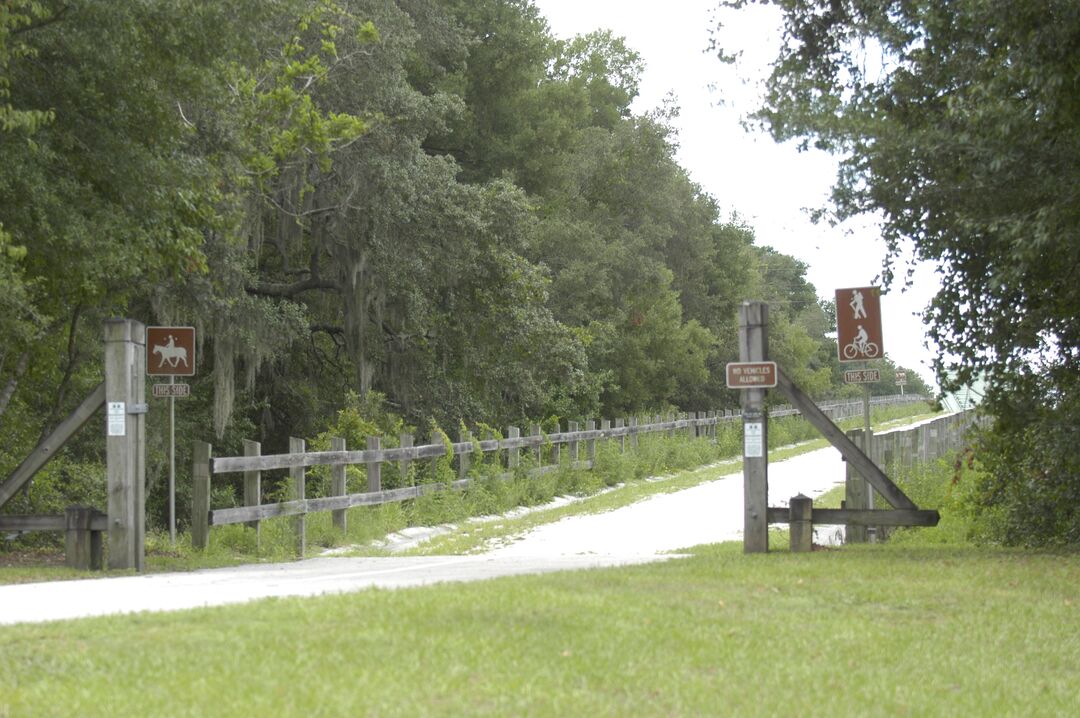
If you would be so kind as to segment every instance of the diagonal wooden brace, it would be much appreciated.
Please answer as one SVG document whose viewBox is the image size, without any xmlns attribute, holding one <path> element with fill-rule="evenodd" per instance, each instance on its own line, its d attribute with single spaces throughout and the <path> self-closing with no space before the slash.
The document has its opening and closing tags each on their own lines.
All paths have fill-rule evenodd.
<svg viewBox="0 0 1080 718">
<path fill-rule="evenodd" d="M 822 412 L 812 400 L 788 378 L 781 368 L 777 366 L 777 386 L 801 412 L 803 416 L 829 440 L 832 445 L 838 449 L 846 460 L 896 509 L 915 509 L 919 508 L 884 473 L 853 441 Z"/>
<path fill-rule="evenodd" d="M 65 419 L 17 468 L 13 474 L 0 485 L 0 507 L 4 506 L 59 450 L 105 403 L 105 385 L 102 381 L 70 416 Z"/>
</svg>

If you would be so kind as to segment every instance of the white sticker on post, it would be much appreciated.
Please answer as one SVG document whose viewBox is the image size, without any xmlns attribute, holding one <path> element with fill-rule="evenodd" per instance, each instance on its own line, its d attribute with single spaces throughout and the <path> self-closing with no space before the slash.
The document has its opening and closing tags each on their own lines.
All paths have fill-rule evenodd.
<svg viewBox="0 0 1080 718">
<path fill-rule="evenodd" d="M 124 402 L 108 402 L 107 407 L 107 436 L 125 436 L 126 432 L 126 415 Z"/>
<path fill-rule="evenodd" d="M 763 433 L 763 422 L 748 422 L 744 424 L 744 457 L 751 458 L 760 458 L 764 456 Z"/>
</svg>

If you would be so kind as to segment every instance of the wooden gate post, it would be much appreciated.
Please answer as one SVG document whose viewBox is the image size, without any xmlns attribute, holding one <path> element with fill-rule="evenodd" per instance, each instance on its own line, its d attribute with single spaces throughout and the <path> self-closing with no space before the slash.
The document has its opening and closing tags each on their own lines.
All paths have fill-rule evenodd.
<svg viewBox="0 0 1080 718">
<path fill-rule="evenodd" d="M 261 470 L 245 470 L 244 475 L 244 506 L 258 506 L 262 504 L 261 494 Z M 245 439 L 243 443 L 244 457 L 261 456 L 261 442 Z M 247 526 L 256 530 L 256 545 L 260 545 L 261 530 L 259 520 L 247 521 Z"/>
<path fill-rule="evenodd" d="M 107 413 L 106 449 L 107 467 L 108 564 L 110 569 L 144 569 L 145 555 L 145 377 L 146 364 L 145 326 L 137 321 L 126 319 L 111 319 L 105 322 L 104 333 L 105 355 L 105 397 Z"/>
<path fill-rule="evenodd" d="M 515 447 L 509 449 L 507 453 L 507 469 L 512 475 L 516 472 L 520 465 L 520 448 Z M 520 438 L 521 432 L 519 427 L 511 426 L 507 430 L 507 435 L 508 439 L 513 440 Z"/>
<path fill-rule="evenodd" d="M 293 516 L 292 522 L 295 536 L 295 543 L 296 553 L 299 559 L 303 559 L 306 554 L 306 511 Z M 306 470 L 304 466 L 293 466 L 289 470 L 293 496 L 290 498 L 301 502 L 306 500 Z M 306 450 L 306 440 L 295 437 L 289 437 L 289 454 L 303 454 Z"/>
<path fill-rule="evenodd" d="M 209 536 L 210 490 L 210 463 L 212 448 L 209 443 L 198 441 L 193 444 L 192 461 L 192 497 L 191 540 L 193 549 L 200 550 L 207 548 Z"/>
<path fill-rule="evenodd" d="M 347 496 L 347 468 L 344 463 L 331 465 L 331 496 Z M 332 526 L 343 533 L 347 533 L 347 509 L 337 509 L 332 511 Z M 340 452 L 346 452 L 346 440 L 341 437 L 331 437 L 331 451 Z"/>
<path fill-rule="evenodd" d="M 767 418 L 764 406 L 765 389 L 745 389 L 740 391 L 744 430 L 744 455 L 743 462 L 744 484 L 744 553 L 768 552 L 768 532 L 767 509 L 768 497 L 767 462 Z M 739 334 L 740 362 L 755 362 L 766 361 L 768 357 L 768 305 L 764 302 L 743 302 L 739 308 Z"/>
<path fill-rule="evenodd" d="M 66 541 L 65 562 L 67 567 L 82 570 L 100 570 L 102 566 L 102 539 L 101 532 L 93 529 L 93 520 L 102 515 L 95 508 L 83 506 L 74 506 L 66 509 L 65 516 Z"/>
<path fill-rule="evenodd" d="M 790 551 L 795 552 L 810 552 L 813 548 L 812 499 L 800 494 L 791 498 L 789 502 Z"/>
<path fill-rule="evenodd" d="M 871 508 L 869 501 L 869 493 L 872 489 L 860 473 L 847 461 L 845 476 L 845 496 L 843 507 L 847 509 L 865 510 Z M 869 534 L 867 526 L 862 525 L 846 524 L 845 529 L 845 543 L 849 544 L 858 543 L 867 543 Z M 861 450 L 866 451 L 865 434 L 863 429 L 855 429 L 847 431 L 847 435 Z"/>
</svg>

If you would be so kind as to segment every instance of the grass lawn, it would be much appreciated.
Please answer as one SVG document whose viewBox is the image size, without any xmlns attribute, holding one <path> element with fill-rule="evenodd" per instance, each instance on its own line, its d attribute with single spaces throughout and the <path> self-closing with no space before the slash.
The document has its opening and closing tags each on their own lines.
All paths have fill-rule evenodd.
<svg viewBox="0 0 1080 718">
<path fill-rule="evenodd" d="M 270 600 L 237 607 L 0 628 L 0 716 L 153 716 L 702 715 L 1075 715 L 1080 697 L 1080 556 L 967 548 L 872 545 L 795 555 L 783 551 L 745 557 L 738 543 L 695 548 L 693 557 L 659 564 L 396 591 L 372 591 L 313 599 Z"/>
<path fill-rule="evenodd" d="M 690 557 L 657 564 L 391 591 L 376 590 L 310 599 L 281 599 L 213 609 L 0 627 L 0 716 L 505 716 L 742 716 L 809 715 L 1074 716 L 1080 701 L 1080 555 L 965 546 L 963 514 L 951 512 L 952 468 L 942 463 L 908 479 L 921 497 L 944 511 L 941 527 L 902 533 L 888 543 L 788 554 L 786 534 L 771 537 L 772 554 L 746 556 L 739 542 L 692 548 Z M 639 482 L 574 504 L 576 510 L 603 510 L 641 498 L 641 492 L 668 490 L 704 480 L 697 471 L 654 482 Z M 480 538 L 474 528 L 441 544 L 443 550 L 469 551 Z M 57 583 L 54 588 L 78 600 L 77 583 Z"/>
</svg>

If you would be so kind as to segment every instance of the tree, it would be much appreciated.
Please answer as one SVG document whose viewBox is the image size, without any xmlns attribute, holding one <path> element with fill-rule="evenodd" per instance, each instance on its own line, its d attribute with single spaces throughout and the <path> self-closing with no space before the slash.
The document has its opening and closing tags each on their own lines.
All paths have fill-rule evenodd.
<svg viewBox="0 0 1080 718">
<path fill-rule="evenodd" d="M 970 0 L 966 1 L 776 0 L 783 15 L 784 43 L 767 83 L 764 105 L 755 117 L 779 140 L 793 139 L 838 153 L 843 158 L 832 198 L 832 217 L 840 219 L 863 213 L 878 214 L 889 250 L 886 278 L 891 281 L 902 246 L 910 241 L 918 258 L 941 264 L 942 288 L 928 309 L 929 332 L 942 351 L 935 366 L 945 389 L 988 377 L 988 409 L 997 418 L 989 461 L 995 472 L 994 488 L 984 491 L 982 501 L 1005 517 L 995 536 L 1033 542 L 1080 541 L 1079 466 L 1075 458 L 1076 426 L 1068 414 L 1080 399 L 1074 379 L 1080 372 L 1080 287 L 1074 277 L 1080 254 L 1080 84 L 1080 5 L 1071 1 Z M 1033 521 L 1035 511 L 1047 511 L 1052 519 Z M 735 9 L 748 4 L 741 0 L 723 4 Z"/>
<path fill-rule="evenodd" d="M 62 409 L 98 380 L 99 367 L 93 367 L 102 318 L 124 314 L 144 297 L 147 287 L 204 269 L 202 227 L 211 215 L 216 176 L 210 163 L 188 151 L 184 106 L 208 92 L 211 66 L 238 51 L 231 28 L 258 13 L 242 11 L 244 3 L 151 2 L 139 3 L 67 2 L 16 2 L 0 10 L 0 157 L 0 276 L 5 284 L 0 341 L 0 417 L 21 394 L 47 396 L 34 413 L 43 434 Z"/>
</svg>

